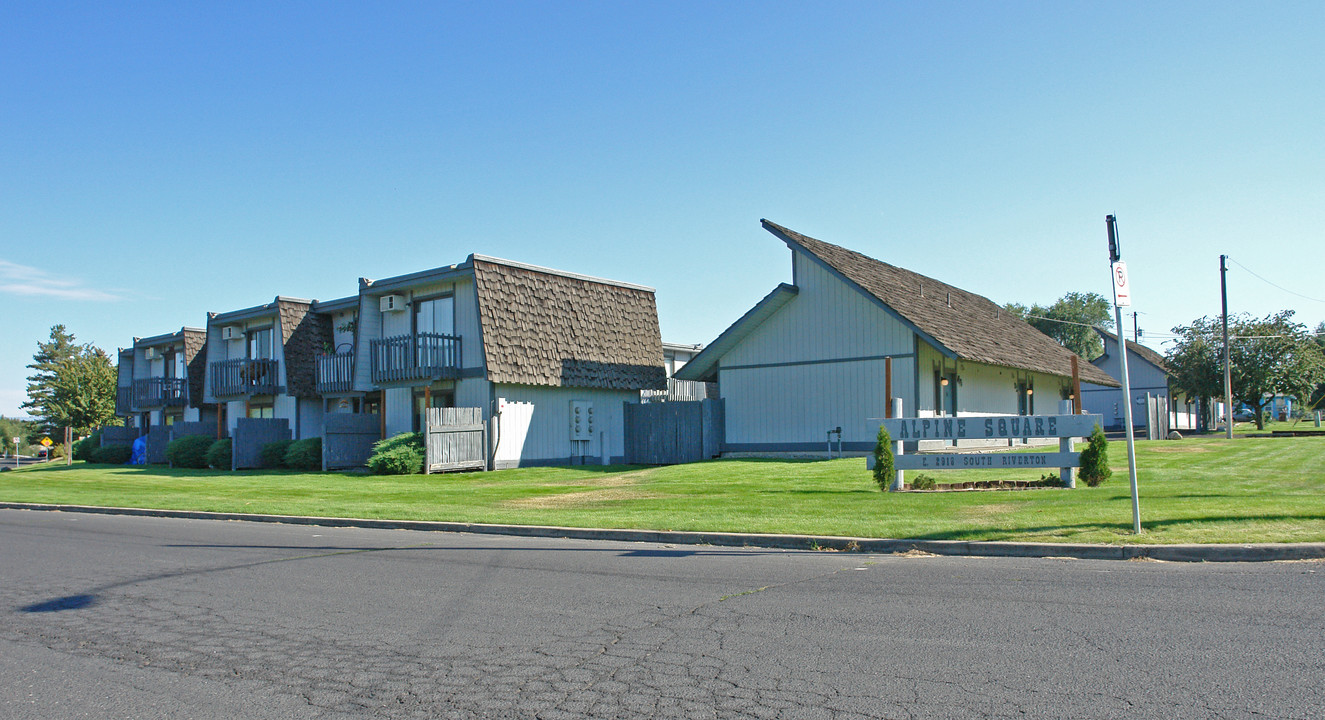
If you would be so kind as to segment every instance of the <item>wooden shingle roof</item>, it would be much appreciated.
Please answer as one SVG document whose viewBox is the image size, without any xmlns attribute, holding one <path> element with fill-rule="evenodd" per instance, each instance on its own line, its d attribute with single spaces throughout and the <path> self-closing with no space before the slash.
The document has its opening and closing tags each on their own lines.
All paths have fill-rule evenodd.
<svg viewBox="0 0 1325 720">
<path fill-rule="evenodd" d="M 1070 377 L 1072 352 L 989 299 L 908 270 L 888 264 L 851 250 L 806 236 L 763 219 L 763 226 L 793 249 L 805 252 L 847 282 L 885 306 L 942 352 L 963 360 Z M 1082 358 L 1078 360 L 1081 381 L 1117 387 L 1118 382 Z"/>
<path fill-rule="evenodd" d="M 471 257 L 476 289 L 488 378 L 492 382 L 624 390 L 662 389 L 666 386 L 661 339 L 653 290 L 486 258 Z"/>
<path fill-rule="evenodd" d="M 1166 373 L 1171 372 L 1164 357 L 1157 352 L 1150 348 L 1129 340 L 1125 340 L 1127 349 Z M 1094 327 L 1095 332 L 1103 339 L 1117 343 L 1117 337 L 1114 333 L 1099 327 Z"/>
</svg>

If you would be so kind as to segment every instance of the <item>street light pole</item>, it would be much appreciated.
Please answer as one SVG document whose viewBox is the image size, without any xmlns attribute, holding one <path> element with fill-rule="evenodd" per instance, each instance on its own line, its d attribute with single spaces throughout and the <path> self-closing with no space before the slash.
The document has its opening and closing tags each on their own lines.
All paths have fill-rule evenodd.
<svg viewBox="0 0 1325 720">
<path fill-rule="evenodd" d="M 1121 260 L 1121 254 L 1116 229 L 1116 217 L 1108 214 L 1106 221 L 1111 263 L 1111 276 L 1114 298 L 1116 321 L 1116 330 L 1119 347 L 1120 365 L 1124 412 L 1124 428 L 1127 446 L 1134 534 L 1140 534 L 1142 530 L 1140 521 L 1132 407 L 1128 369 L 1126 342 L 1123 332 L 1122 307 L 1126 305 L 1130 306 L 1130 292 L 1125 264 Z"/>
<path fill-rule="evenodd" d="M 1230 350 L 1228 328 L 1228 311 L 1226 281 L 1226 255 L 1220 255 L 1222 319 L 1225 410 L 1226 438 L 1232 440 L 1233 434 L 1231 372 Z"/>
</svg>

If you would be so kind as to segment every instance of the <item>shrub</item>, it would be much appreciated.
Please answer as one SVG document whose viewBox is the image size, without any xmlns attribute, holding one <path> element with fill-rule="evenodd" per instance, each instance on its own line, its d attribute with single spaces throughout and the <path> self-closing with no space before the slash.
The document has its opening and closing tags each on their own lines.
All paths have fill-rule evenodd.
<svg viewBox="0 0 1325 720">
<path fill-rule="evenodd" d="M 1096 487 L 1106 480 L 1111 476 L 1107 455 L 1108 443 L 1101 426 L 1096 424 L 1089 439 L 1089 445 L 1081 452 L 1079 478 L 1090 487 Z"/>
<path fill-rule="evenodd" d="M 873 476 L 881 490 L 887 491 L 895 480 L 894 457 L 892 449 L 892 443 L 890 435 L 881 423 L 873 452 L 874 460 Z"/>
<path fill-rule="evenodd" d="M 284 439 L 264 444 L 259 451 L 261 467 L 265 468 L 276 468 L 283 467 L 286 454 L 293 442 L 292 440 Z"/>
<path fill-rule="evenodd" d="M 91 461 L 93 451 L 100 447 L 102 431 L 98 429 L 89 436 L 74 443 L 73 460 Z"/>
<path fill-rule="evenodd" d="M 283 458 L 284 466 L 292 469 L 321 471 L 322 465 L 322 438 L 309 438 L 290 443 Z"/>
<path fill-rule="evenodd" d="M 418 433 L 402 433 L 375 443 L 371 454 L 367 462 L 369 468 L 376 474 L 414 474 L 422 472 L 425 455 L 422 435 Z"/>
<path fill-rule="evenodd" d="M 181 437 L 171 441 L 167 444 L 165 455 L 168 463 L 174 468 L 185 468 L 204 469 L 208 467 L 208 451 L 214 441 L 211 437 L 199 435 Z"/>
<path fill-rule="evenodd" d="M 1063 487 L 1063 480 L 1055 473 L 1051 472 L 1046 475 L 1042 475 L 1038 484 L 1043 487 Z"/>
<path fill-rule="evenodd" d="M 90 461 L 94 463 L 105 464 L 114 464 L 121 465 L 128 462 L 132 453 L 132 448 L 127 445 L 111 445 L 109 446 L 96 448 L 90 452 Z"/>
<path fill-rule="evenodd" d="M 930 490 L 935 488 L 936 482 L 934 478 L 928 475 L 922 473 L 916 475 L 911 481 L 910 485 L 913 490 Z"/>
<path fill-rule="evenodd" d="M 206 461 L 209 466 L 216 469 L 229 470 L 232 468 L 232 440 L 227 438 L 213 441 L 206 452 Z"/>
</svg>

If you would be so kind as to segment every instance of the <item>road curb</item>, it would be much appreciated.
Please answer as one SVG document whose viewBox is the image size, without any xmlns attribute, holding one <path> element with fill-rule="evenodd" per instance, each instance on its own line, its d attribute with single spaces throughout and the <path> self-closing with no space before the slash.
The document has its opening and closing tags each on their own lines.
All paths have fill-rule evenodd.
<svg viewBox="0 0 1325 720">
<path fill-rule="evenodd" d="M 389 520 L 215 512 L 7 502 L 0 502 L 0 509 L 10 509 L 151 517 L 258 522 L 322 526 L 488 534 L 533 537 L 810 550 L 897 553 L 917 551 L 938 555 L 993 557 L 1061 557 L 1079 559 L 1118 560 L 1148 559 L 1175 562 L 1253 562 L 1325 559 L 1325 543 L 1184 544 L 1178 545 L 1114 545 L 980 541 L 890 539 L 799 535 L 584 528 L 425 521 Z"/>
</svg>

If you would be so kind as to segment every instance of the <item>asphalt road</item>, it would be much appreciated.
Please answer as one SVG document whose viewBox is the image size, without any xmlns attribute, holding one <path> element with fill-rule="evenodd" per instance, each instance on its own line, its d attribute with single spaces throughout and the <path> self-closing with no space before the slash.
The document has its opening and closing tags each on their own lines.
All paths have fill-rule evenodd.
<svg viewBox="0 0 1325 720">
<path fill-rule="evenodd" d="M 1325 707 L 1325 563 L 1213 564 L 888 556 L 599 542 L 0 510 L 0 718 L 20 718 L 580 717 L 982 718 L 986 717 L 1321 718 Z"/>
</svg>

